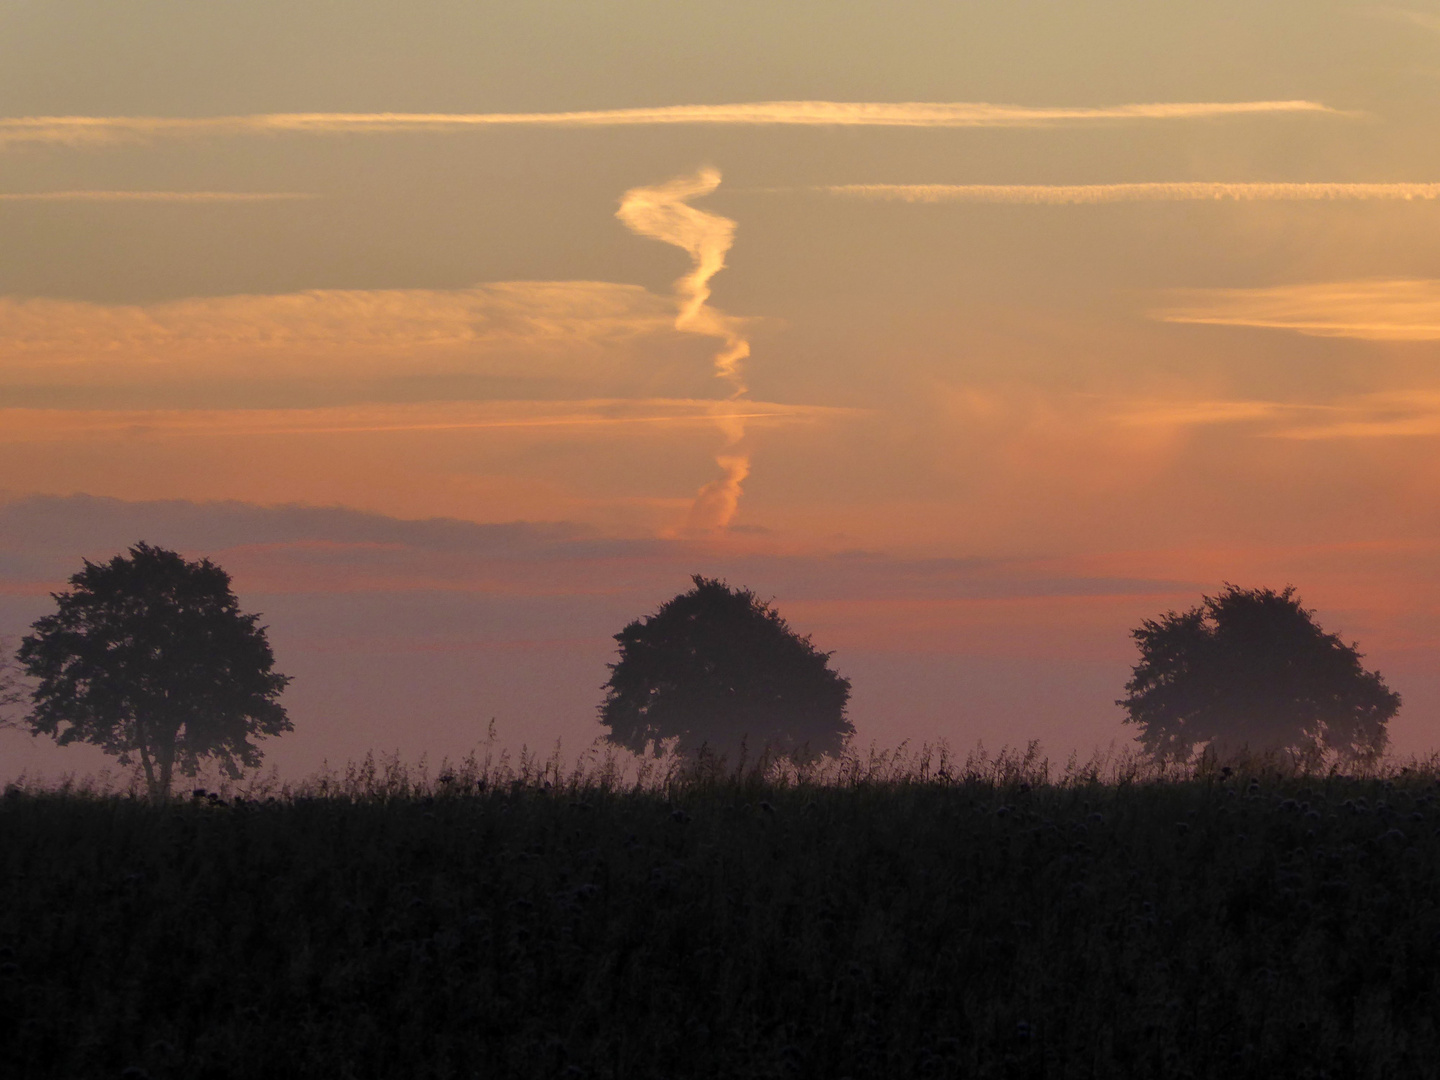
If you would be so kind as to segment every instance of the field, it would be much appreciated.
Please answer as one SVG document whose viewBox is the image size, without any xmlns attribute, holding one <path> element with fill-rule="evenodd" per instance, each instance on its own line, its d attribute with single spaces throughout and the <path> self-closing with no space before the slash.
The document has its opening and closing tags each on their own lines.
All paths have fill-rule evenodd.
<svg viewBox="0 0 1440 1080">
<path fill-rule="evenodd" d="M 189 793 L 163 805 L 120 794 L 11 787 L 0 800 L 0 1074 L 19 1077 L 606 1077 L 1420 1077 L 1440 1074 L 1440 785 L 1430 768 L 1359 778 L 1254 768 L 1180 775 L 1099 775 L 1072 768 L 1057 779 L 1031 756 L 955 765 L 926 759 L 809 776 L 793 771 L 696 769 L 624 782 L 606 768 L 571 774 L 538 764 L 465 766 L 432 779 L 372 762 L 295 790 L 238 798 Z"/>
</svg>

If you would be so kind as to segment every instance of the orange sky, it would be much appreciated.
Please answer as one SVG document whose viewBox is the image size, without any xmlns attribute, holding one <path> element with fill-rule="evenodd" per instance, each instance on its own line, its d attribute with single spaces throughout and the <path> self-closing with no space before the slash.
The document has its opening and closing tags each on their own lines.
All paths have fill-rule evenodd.
<svg viewBox="0 0 1440 1080">
<path fill-rule="evenodd" d="M 1439 740 L 1436 476 L 1440 468 L 1440 122 L 1440 8 L 1329 3 L 1221 3 L 1190 11 L 1145 4 L 920 3 L 901 21 L 880 5 L 646 3 L 429 4 L 419 13 L 356 0 L 296 10 L 274 3 L 79 3 L 7 5 L 0 15 L 0 390 L 0 632 L 19 633 L 70 571 L 141 538 L 218 558 L 271 623 L 297 718 L 287 769 L 391 744 L 436 755 L 469 745 L 476 714 L 495 715 L 511 742 L 587 744 L 612 632 L 684 587 L 690 572 L 721 572 L 773 599 L 852 678 L 862 739 L 1043 740 L 1060 755 L 1127 738 L 1114 705 L 1133 655 L 1129 627 L 1222 585 L 1296 585 L 1325 625 L 1356 641 L 1406 698 L 1396 748 L 1425 753 Z M 0 772 L 79 761 L 4 737 Z M 509 523 L 522 532 L 503 558 L 477 528 Z M 432 543 L 437 517 L 462 540 Z"/>
</svg>

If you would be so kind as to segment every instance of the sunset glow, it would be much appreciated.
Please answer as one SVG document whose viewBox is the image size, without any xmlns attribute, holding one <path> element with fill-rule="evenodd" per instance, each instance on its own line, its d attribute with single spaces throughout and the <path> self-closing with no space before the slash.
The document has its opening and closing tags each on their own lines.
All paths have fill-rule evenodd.
<svg viewBox="0 0 1440 1080">
<path fill-rule="evenodd" d="M 438 759 L 473 745 L 492 716 L 508 745 L 588 747 L 616 631 L 706 574 L 756 590 L 854 682 L 852 713 L 861 742 L 1042 743 L 1056 757 L 1130 740 L 1115 704 L 1135 655 L 1130 628 L 1224 587 L 1290 585 L 1405 698 L 1391 732 L 1400 753 L 1440 746 L 1440 172 L 1440 14 L 1430 10 L 1277 4 L 1049 6 L 923 3 L 904 19 L 882 5 L 741 5 L 728 13 L 657 3 L 441 5 L 423 19 L 357 0 L 341 19 L 260 0 L 247 7 L 80 3 L 14 5 L 0 16 L 0 458 L 0 636 L 20 635 L 72 572 L 141 539 L 225 565 L 245 608 L 265 612 L 296 728 L 270 758 L 292 772 L 381 748 Z M 0 772 L 99 768 L 104 760 L 0 731 Z"/>
</svg>

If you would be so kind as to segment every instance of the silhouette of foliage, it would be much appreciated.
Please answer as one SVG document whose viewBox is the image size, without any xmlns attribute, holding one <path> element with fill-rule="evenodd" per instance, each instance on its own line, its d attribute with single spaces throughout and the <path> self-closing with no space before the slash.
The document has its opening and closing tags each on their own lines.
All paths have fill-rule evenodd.
<svg viewBox="0 0 1440 1080">
<path fill-rule="evenodd" d="M 273 671 L 273 655 L 258 615 L 241 613 L 227 573 L 207 559 L 189 563 L 175 552 L 141 543 L 104 564 L 89 563 L 70 579 L 71 590 L 54 595 L 59 611 L 36 621 L 20 646 L 19 660 L 36 683 L 26 723 L 34 735 L 52 735 L 58 743 L 91 742 L 129 766 L 138 757 L 152 796 L 167 796 L 174 767 L 193 777 L 201 758 L 210 757 L 232 778 L 260 762 L 261 752 L 249 739 L 291 731 L 292 725 L 277 698 L 290 679 Z"/>
<path fill-rule="evenodd" d="M 0 637 L 0 728 L 17 726 L 18 722 L 17 708 L 23 703 L 25 695 L 21 684 L 19 669 L 14 647 L 10 639 Z"/>
<path fill-rule="evenodd" d="M 678 737 L 677 751 L 695 754 L 702 746 L 718 754 L 732 754 L 745 746 L 810 757 L 838 753 L 855 731 L 845 714 L 851 683 L 828 667 L 829 654 L 815 649 L 808 636 L 798 636 L 769 604 L 758 599 L 751 591 L 730 589 L 724 582 L 695 575 L 692 589 L 663 604 L 653 615 L 630 623 L 615 638 L 620 648 L 600 711 L 608 739 L 637 753 L 660 752 L 662 741 Z"/>
<path fill-rule="evenodd" d="M 1125 722 L 1139 725 L 1141 745 L 1157 759 L 1187 758 L 1202 744 L 1222 752 L 1246 746 L 1254 750 L 1290 750 L 1315 759 L 1329 753 L 1345 761 L 1375 760 L 1387 744 L 1386 724 L 1398 711 L 1401 701 L 1376 672 L 1365 671 L 1356 647 L 1321 629 L 1290 586 L 1279 592 L 1269 589 L 1247 590 L 1228 584 L 1222 593 L 1183 613 L 1171 612 L 1132 631 L 1142 654 L 1119 704 L 1129 712 Z"/>
</svg>

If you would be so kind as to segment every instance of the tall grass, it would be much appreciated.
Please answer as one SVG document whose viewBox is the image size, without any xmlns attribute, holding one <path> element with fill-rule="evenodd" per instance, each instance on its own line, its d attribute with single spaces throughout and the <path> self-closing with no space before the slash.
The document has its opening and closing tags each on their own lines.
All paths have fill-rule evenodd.
<svg viewBox="0 0 1440 1080">
<path fill-rule="evenodd" d="M 0 799 L 0 1071 L 14 1076 L 363 1077 L 1432 1076 L 1440 1059 L 1440 774 L 1434 762 L 1396 763 L 1354 776 L 1276 758 L 1158 768 L 1126 753 L 1054 766 L 1036 748 L 955 756 L 942 746 L 871 752 L 817 765 L 763 755 L 744 761 L 506 755 L 492 744 L 433 769 L 374 756 L 289 786 L 270 775 L 153 804 L 118 779 L 58 788 L 13 784 Z"/>
</svg>

